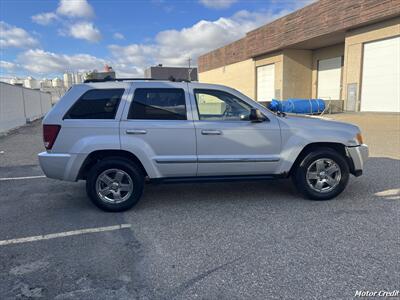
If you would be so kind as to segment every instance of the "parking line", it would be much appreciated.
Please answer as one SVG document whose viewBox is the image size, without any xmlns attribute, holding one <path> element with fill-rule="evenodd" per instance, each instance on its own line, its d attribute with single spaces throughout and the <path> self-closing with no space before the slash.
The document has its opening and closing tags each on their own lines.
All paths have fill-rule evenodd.
<svg viewBox="0 0 400 300">
<path fill-rule="evenodd" d="M 5 240 L 0 241 L 0 246 L 3 246 L 11 244 L 16 244 L 29 242 L 33 242 L 58 238 L 78 235 L 101 232 L 119 230 L 129 228 L 131 227 L 131 224 L 122 224 L 118 225 L 104 227 L 92 228 L 83 229 L 79 230 L 56 233 L 44 235 L 34 236 L 22 238 L 13 239 Z"/>
<path fill-rule="evenodd" d="M 40 175 L 36 176 L 32 176 L 18 177 L 16 177 L 0 178 L 0 181 L 4 181 L 17 180 L 32 179 L 43 178 L 47 177 L 44 175 Z"/>
</svg>

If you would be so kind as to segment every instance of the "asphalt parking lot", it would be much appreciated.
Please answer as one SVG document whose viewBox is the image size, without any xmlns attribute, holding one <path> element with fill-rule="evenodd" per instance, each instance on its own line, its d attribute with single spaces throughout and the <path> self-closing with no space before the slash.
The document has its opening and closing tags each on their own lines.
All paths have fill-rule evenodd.
<svg viewBox="0 0 400 300">
<path fill-rule="evenodd" d="M 399 290 L 400 274 L 399 254 L 400 250 L 399 227 L 400 197 L 400 116 L 381 114 L 341 114 L 332 117 L 359 124 L 370 147 L 371 157 L 366 166 L 364 176 L 351 179 L 346 191 L 333 201 L 317 202 L 301 199 L 289 180 L 231 183 L 147 185 L 142 201 L 133 210 L 123 213 L 105 213 L 93 206 L 86 197 L 84 182 L 68 183 L 35 176 L 42 175 L 36 159 L 36 153 L 42 151 L 41 128 L 37 122 L 0 139 L 0 299 L 35 297 L 55 299 L 351 299 L 357 290 L 380 291 Z M 1 242 L 33 236 L 37 239 L 14 244 L 5 244 Z M 70 232 L 74 235 L 46 239 L 42 235 Z M 78 232 L 85 229 L 94 229 L 90 232 Z"/>
</svg>

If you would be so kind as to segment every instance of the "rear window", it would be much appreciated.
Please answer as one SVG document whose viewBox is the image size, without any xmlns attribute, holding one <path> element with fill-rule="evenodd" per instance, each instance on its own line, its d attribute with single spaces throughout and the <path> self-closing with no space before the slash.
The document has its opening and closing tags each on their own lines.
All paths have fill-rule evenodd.
<svg viewBox="0 0 400 300">
<path fill-rule="evenodd" d="M 185 95 L 183 89 L 165 88 L 137 88 L 135 91 L 133 100 L 128 113 L 128 119 L 142 119 L 165 120 L 187 120 L 186 112 Z"/>
<path fill-rule="evenodd" d="M 81 96 L 75 103 L 65 116 L 64 119 L 114 119 L 122 96 L 124 92 L 124 89 L 94 89 L 88 91 Z"/>
</svg>

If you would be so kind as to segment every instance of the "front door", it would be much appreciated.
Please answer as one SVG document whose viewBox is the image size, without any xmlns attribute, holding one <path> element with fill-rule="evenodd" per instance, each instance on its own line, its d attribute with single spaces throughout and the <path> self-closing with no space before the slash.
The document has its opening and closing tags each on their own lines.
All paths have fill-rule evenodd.
<svg viewBox="0 0 400 300">
<path fill-rule="evenodd" d="M 276 117 L 271 114 L 268 121 L 257 123 L 249 121 L 249 116 L 252 105 L 240 98 L 240 94 L 231 92 L 213 89 L 191 88 L 192 101 L 196 102 L 193 106 L 198 108 L 194 112 L 194 120 L 197 142 L 198 176 L 239 175 L 265 175 L 274 173 L 279 163 L 279 156 L 281 145 L 280 129 Z"/>
</svg>

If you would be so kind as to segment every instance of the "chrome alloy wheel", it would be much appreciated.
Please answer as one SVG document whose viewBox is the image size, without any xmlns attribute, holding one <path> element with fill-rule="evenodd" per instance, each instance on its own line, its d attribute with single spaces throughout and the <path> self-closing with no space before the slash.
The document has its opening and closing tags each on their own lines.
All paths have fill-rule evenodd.
<svg viewBox="0 0 400 300">
<path fill-rule="evenodd" d="M 308 167 L 306 175 L 307 182 L 310 187 L 314 190 L 320 193 L 326 193 L 330 192 L 336 188 L 339 183 L 341 179 L 341 171 L 339 166 L 336 162 L 331 159 L 326 158 L 322 158 L 315 161 Z"/>
<path fill-rule="evenodd" d="M 97 177 L 96 184 L 96 192 L 99 198 L 104 201 L 115 204 L 123 202 L 130 198 L 133 192 L 133 181 L 129 174 L 122 170 L 118 169 L 108 169 L 103 172 Z"/>
</svg>

